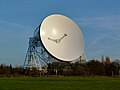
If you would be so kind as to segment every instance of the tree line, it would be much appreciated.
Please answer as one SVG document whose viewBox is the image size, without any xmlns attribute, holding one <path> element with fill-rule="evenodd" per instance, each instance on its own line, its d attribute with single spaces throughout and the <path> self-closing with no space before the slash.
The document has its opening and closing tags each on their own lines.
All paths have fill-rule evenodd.
<svg viewBox="0 0 120 90">
<path fill-rule="evenodd" d="M 50 63 L 49 62 L 48 67 L 46 71 L 40 70 L 34 67 L 32 68 L 28 68 L 26 69 L 21 66 L 13 67 L 11 66 L 13 65 L 9 65 L 1 64 L 0 67 L 0 74 L 1 78 L 3 76 L 10 76 L 8 77 L 13 76 L 38 76 L 51 75 L 55 75 L 72 76 L 120 76 L 120 60 L 115 60 L 111 62 L 109 57 L 106 57 L 106 59 L 101 61 L 101 62 L 97 60 L 90 60 L 87 62 L 83 63 L 79 62 L 80 61 L 74 63 L 66 62 L 56 62 Z"/>
<path fill-rule="evenodd" d="M 48 65 L 48 73 L 51 75 L 55 75 L 55 74 L 59 75 L 70 76 L 119 76 L 120 74 L 120 60 L 117 60 L 110 62 L 109 63 L 107 59 L 105 63 L 103 62 L 101 62 L 97 60 L 91 60 L 85 63 L 75 62 L 77 63 L 70 63 L 60 62 L 56 62 L 49 64 Z"/>
</svg>

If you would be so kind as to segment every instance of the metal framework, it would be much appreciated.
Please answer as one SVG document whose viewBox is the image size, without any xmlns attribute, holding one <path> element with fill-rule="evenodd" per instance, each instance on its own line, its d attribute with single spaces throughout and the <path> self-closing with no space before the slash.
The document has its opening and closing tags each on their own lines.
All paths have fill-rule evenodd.
<svg viewBox="0 0 120 90">
<path fill-rule="evenodd" d="M 79 62 L 80 63 L 86 63 L 87 61 L 87 57 L 85 53 L 81 53 L 83 54 L 77 59 L 72 61 L 71 63 Z"/>
<path fill-rule="evenodd" d="M 32 69 L 33 67 L 38 69 L 39 70 L 43 70 L 47 69 L 47 64 L 51 62 L 52 61 L 52 57 L 48 54 L 42 45 L 42 43 L 40 41 L 39 34 L 39 30 L 40 26 L 38 26 L 35 30 L 32 38 L 31 36 L 29 39 L 29 45 L 26 55 L 24 63 L 24 67 L 23 65 L 24 68 L 28 68 Z"/>
</svg>

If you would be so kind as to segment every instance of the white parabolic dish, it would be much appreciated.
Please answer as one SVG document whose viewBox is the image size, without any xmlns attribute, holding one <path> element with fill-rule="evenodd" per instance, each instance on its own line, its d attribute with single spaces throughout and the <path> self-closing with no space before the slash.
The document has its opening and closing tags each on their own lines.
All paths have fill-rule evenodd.
<svg viewBox="0 0 120 90">
<path fill-rule="evenodd" d="M 56 58 L 63 61 L 72 61 L 78 59 L 84 52 L 84 45 L 83 36 L 81 31 L 78 25 L 72 21 L 72 20 L 65 16 L 57 14 L 52 14 L 54 15 L 51 15 L 45 18 L 42 23 L 40 29 L 40 38 L 43 44 L 43 45 L 50 54 Z"/>
</svg>

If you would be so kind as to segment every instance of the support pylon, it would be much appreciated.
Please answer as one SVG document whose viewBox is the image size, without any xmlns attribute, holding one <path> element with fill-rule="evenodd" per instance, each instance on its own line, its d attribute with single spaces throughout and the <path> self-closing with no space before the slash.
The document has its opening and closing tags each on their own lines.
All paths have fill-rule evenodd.
<svg viewBox="0 0 120 90">
<path fill-rule="evenodd" d="M 47 67 L 47 63 L 49 63 L 51 59 L 50 55 L 48 54 L 42 45 L 39 38 L 39 27 L 37 28 L 36 29 L 34 33 L 32 38 L 31 36 L 29 39 L 29 45 L 26 55 L 24 63 L 24 66 L 22 67 L 32 69 L 33 68 L 37 68 L 39 70 L 45 70 Z"/>
</svg>

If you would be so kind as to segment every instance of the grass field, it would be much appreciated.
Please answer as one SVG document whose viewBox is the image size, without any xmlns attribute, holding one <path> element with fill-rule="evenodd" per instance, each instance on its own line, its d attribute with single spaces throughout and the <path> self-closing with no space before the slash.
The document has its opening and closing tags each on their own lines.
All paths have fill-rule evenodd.
<svg viewBox="0 0 120 90">
<path fill-rule="evenodd" d="M 4 77 L 3 79 L 1 76 L 0 81 L 0 90 L 120 90 L 120 78 L 110 77 L 42 77 L 40 78 L 38 77 L 34 78 L 36 77 L 30 78 L 26 77 L 12 78 L 8 78 Z"/>
</svg>

